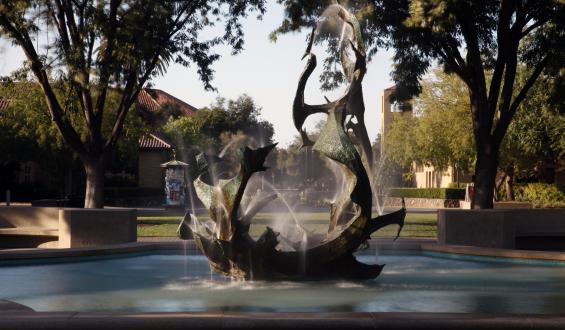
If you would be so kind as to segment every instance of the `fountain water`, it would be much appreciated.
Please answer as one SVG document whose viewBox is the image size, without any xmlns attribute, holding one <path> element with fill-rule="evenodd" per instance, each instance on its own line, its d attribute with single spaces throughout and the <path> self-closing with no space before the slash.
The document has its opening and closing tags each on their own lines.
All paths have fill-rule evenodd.
<svg viewBox="0 0 565 330">
<path fill-rule="evenodd" d="M 379 275 L 383 266 L 365 264 L 357 260 L 353 253 L 370 238 L 371 234 L 383 227 L 393 224 L 399 225 L 399 233 L 404 223 L 405 209 L 372 219 L 373 190 L 370 178 L 373 172 L 373 156 L 364 121 L 364 104 L 362 92 L 362 81 L 366 70 L 365 53 L 359 25 L 355 16 L 342 6 L 336 4 L 330 6 L 323 16 L 323 24 L 313 29 L 304 57 L 309 58 L 299 80 L 292 111 L 293 121 L 302 139 L 302 147 L 314 150 L 327 159 L 342 178 L 339 191 L 330 207 L 329 229 L 327 234 L 319 239 L 303 230 L 298 243 L 269 227 L 256 241 L 249 234 L 252 219 L 263 207 L 276 198 L 277 194 L 262 196 L 245 208 L 241 205 L 250 180 L 255 173 L 267 170 L 263 163 L 275 144 L 253 149 L 246 147 L 239 151 L 240 164 L 236 176 L 226 177 L 224 157 L 200 155 L 198 159 L 200 174 L 193 183 L 198 197 L 208 210 L 214 226 L 208 226 L 189 213 L 183 220 L 191 226 L 197 246 L 207 256 L 210 266 L 216 271 L 236 278 L 247 279 L 361 278 L 371 278 Z M 320 105 L 311 105 L 304 102 L 304 90 L 308 79 L 317 65 L 316 56 L 311 50 L 317 34 L 324 31 L 317 31 L 328 22 L 338 25 L 341 39 L 340 58 L 345 76 L 349 84 L 343 96 L 335 101 Z M 308 117 L 319 112 L 328 115 L 325 124 L 314 142 L 302 127 Z M 282 240 L 293 249 L 289 251 L 277 250 Z"/>
</svg>

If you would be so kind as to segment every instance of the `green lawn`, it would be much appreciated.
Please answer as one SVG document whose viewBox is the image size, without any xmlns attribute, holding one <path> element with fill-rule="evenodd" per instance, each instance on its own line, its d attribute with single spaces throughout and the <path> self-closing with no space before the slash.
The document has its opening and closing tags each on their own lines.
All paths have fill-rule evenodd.
<svg viewBox="0 0 565 330">
<path fill-rule="evenodd" d="M 168 237 L 172 236 L 176 236 L 176 230 L 181 218 L 180 216 L 163 216 L 161 217 L 138 217 L 138 236 Z M 401 233 L 400 237 L 436 237 L 436 214 L 407 214 L 405 226 Z M 326 233 L 328 226 L 329 213 L 321 213 L 296 213 L 296 217 L 306 229 L 318 233 Z M 251 236 L 258 236 L 264 231 L 265 227 L 269 225 L 274 221 L 285 221 L 294 222 L 288 213 L 259 213 L 254 219 L 250 230 Z M 390 237 L 396 235 L 397 230 L 396 226 L 389 226 L 376 233 L 376 237 Z M 208 216 L 204 214 L 198 214 L 198 218 L 207 218 Z"/>
</svg>

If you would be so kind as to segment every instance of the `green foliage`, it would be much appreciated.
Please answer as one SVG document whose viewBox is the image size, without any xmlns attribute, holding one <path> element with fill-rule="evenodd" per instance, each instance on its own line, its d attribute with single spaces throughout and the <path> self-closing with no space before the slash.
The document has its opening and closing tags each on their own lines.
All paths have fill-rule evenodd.
<svg viewBox="0 0 565 330">
<path fill-rule="evenodd" d="M 27 59 L 23 72 L 32 74 L 40 85 L 47 102 L 47 110 L 66 143 L 78 156 L 84 165 L 86 172 L 85 206 L 90 209 L 103 207 L 103 176 L 105 166 L 123 132 L 127 115 L 141 89 L 151 82 L 152 78 L 165 72 L 170 63 L 175 62 L 185 66 L 195 63 L 200 78 L 206 90 L 213 90 L 211 83 L 213 76 L 212 64 L 220 58 L 212 49 L 221 44 L 229 46 L 235 54 L 243 48 L 243 30 L 240 20 L 250 12 L 257 11 L 259 19 L 265 10 L 263 0 L 241 1 L 216 0 L 210 1 L 161 1 L 151 0 L 117 1 L 86 0 L 82 1 L 7 0 L 0 3 L 0 37 L 8 40 L 21 48 Z M 223 22 L 224 30 L 208 39 L 202 38 L 202 30 Z M 48 44 L 40 49 L 36 40 L 42 32 L 49 33 Z M 120 99 L 113 104 L 107 100 L 112 91 L 116 91 Z M 57 83 L 62 83 L 65 92 L 57 94 Z M 105 118 L 113 118 L 109 126 L 105 124 Z"/>
<path fill-rule="evenodd" d="M 527 201 L 532 203 L 534 207 L 565 207 L 565 193 L 558 188 L 555 184 L 537 183 L 528 183 L 515 190 L 516 199 L 520 201 Z"/>
<path fill-rule="evenodd" d="M 463 183 L 451 182 L 448 186 L 448 188 L 452 188 L 465 189 L 468 183 Z"/>
<path fill-rule="evenodd" d="M 562 69 L 565 51 L 565 2 L 552 0 L 501 1 L 495 0 L 477 1 L 421 0 L 358 0 L 347 2 L 349 9 L 358 16 L 364 38 L 367 42 L 366 49 L 369 58 L 376 53 L 378 48 L 394 48 L 392 79 L 397 83 L 395 91 L 390 97 L 394 100 L 407 100 L 423 92 L 421 82 L 433 65 L 440 65 L 445 73 L 455 73 L 465 84 L 468 89 L 476 155 L 475 191 L 473 205 L 478 208 L 492 208 L 499 152 L 500 146 L 518 107 L 526 97 L 530 88 L 543 75 L 554 76 L 563 83 Z M 327 0 L 298 0 L 292 1 L 278 0 L 285 8 L 285 18 L 274 34 L 286 33 L 314 25 L 328 6 L 338 2 Z M 343 82 L 342 75 L 334 74 L 336 68 L 335 63 L 325 62 L 322 87 L 332 88 Z M 516 90 L 518 84 L 516 72 L 519 64 L 523 64 L 532 69 L 525 82 Z M 339 49 L 338 34 L 333 37 L 317 36 L 318 41 L 328 41 L 329 51 L 335 55 Z M 442 168 L 445 159 L 439 152 L 433 161 Z M 551 94 L 564 102 L 559 92 Z M 492 79 L 487 78 L 492 72 Z"/>
<path fill-rule="evenodd" d="M 555 79 L 544 75 L 543 79 L 534 84 L 527 97 L 519 108 L 504 140 L 501 152 L 501 166 L 510 165 L 515 166 L 517 171 L 522 171 L 524 175 L 532 175 L 536 167 L 541 167 L 541 163 L 552 164 L 558 168 L 564 165 L 563 160 L 565 156 L 565 120 L 563 104 L 548 89 L 548 80 Z M 519 71 L 522 83 L 528 70 L 522 66 Z"/>
<path fill-rule="evenodd" d="M 249 144 L 257 146 L 272 143 L 272 138 L 274 131 L 271 123 L 260 119 L 261 108 L 256 105 L 252 98 L 246 95 L 242 95 L 238 99 L 227 101 L 221 98 L 208 108 L 201 109 L 193 116 L 170 120 L 163 128 L 165 134 L 185 150 L 194 149 L 211 153 L 219 153 L 223 147 L 232 141 L 238 142 L 235 147 L 245 144 Z"/>
<path fill-rule="evenodd" d="M 465 189 L 449 188 L 392 188 L 389 192 L 389 196 L 392 197 L 417 198 L 442 199 L 465 199 Z"/>
<path fill-rule="evenodd" d="M 3 162 L 18 161 L 34 161 L 56 178 L 62 167 L 69 165 L 73 158 L 73 154 L 64 141 L 57 128 L 45 110 L 47 106 L 39 85 L 31 81 L 9 82 L 0 83 L 0 98 L 11 100 L 8 107 L 0 115 L 0 129 L 3 133 L 0 137 L 0 151 L 3 155 Z M 146 130 L 140 118 L 135 113 L 129 112 L 125 121 L 122 139 L 117 143 L 113 153 L 109 169 L 124 170 L 132 170 L 132 162 L 137 152 L 137 142 L 139 138 Z M 108 134 L 112 128 L 117 106 L 120 96 L 118 91 L 112 89 L 108 95 L 106 103 L 109 109 L 103 120 L 101 130 L 103 134 Z M 73 120 L 80 120 L 77 110 L 79 106 L 69 99 L 68 104 L 70 110 L 75 112 L 68 115 Z M 63 98 L 66 86 L 63 82 L 56 82 L 54 91 Z M 89 131 L 83 126 L 78 126 L 78 133 L 85 139 Z"/>
<path fill-rule="evenodd" d="M 422 93 L 414 102 L 418 115 L 394 114 L 393 121 L 385 139 L 385 150 L 388 157 L 398 165 L 407 168 L 414 162 L 418 164 L 430 164 L 440 169 L 444 169 L 450 164 L 457 164 L 458 168 L 466 172 L 471 172 L 475 161 L 475 148 L 473 142 L 473 127 L 468 110 L 470 106 L 465 84 L 454 75 L 448 75 L 436 69 L 433 76 L 422 82 Z M 552 164 L 557 168 L 561 168 L 565 152 L 565 117 L 560 112 L 559 105 L 551 102 L 551 95 L 545 90 L 543 80 L 534 84 L 528 96 L 519 108 L 504 140 L 500 151 L 499 170 L 504 173 L 511 174 L 519 177 L 535 175 L 537 170 L 544 167 L 544 164 Z M 522 80 L 527 74 L 526 68 L 520 67 L 518 72 Z"/>
<path fill-rule="evenodd" d="M 403 168 L 409 168 L 414 161 L 421 162 L 420 153 L 421 149 L 418 148 L 418 141 L 419 137 L 415 128 L 418 124 L 418 118 L 414 117 L 411 113 L 392 113 L 392 121 L 388 131 L 384 137 L 384 151 L 386 159 Z"/>
<path fill-rule="evenodd" d="M 458 168 L 464 171 L 468 171 L 473 167 L 475 157 L 472 132 L 472 122 L 468 112 L 470 106 L 466 86 L 458 77 L 435 70 L 434 76 L 422 82 L 422 94 L 414 101 L 415 117 L 408 113 L 393 113 L 393 119 L 391 126 L 384 139 L 386 156 L 401 167 L 408 168 L 414 162 L 418 164 L 430 164 L 439 170 L 444 170 L 450 165 L 457 164 Z"/>
<path fill-rule="evenodd" d="M 0 177 L 0 190 L 9 189 L 14 191 L 13 196 L 14 200 L 24 200 L 28 196 L 39 196 L 44 198 L 46 194 L 31 194 L 35 189 L 45 190 L 46 187 L 38 186 L 16 189 L 18 184 L 16 174 L 20 166 L 20 162 L 33 161 L 39 164 L 43 170 L 53 174 L 45 179 L 46 183 L 56 187 L 62 187 L 62 178 L 58 175 L 64 167 L 71 163 L 72 157 L 56 128 L 45 111 L 45 100 L 38 85 L 31 82 L 23 82 L 21 83 L 0 83 L 0 99 L 9 99 L 9 106 L 0 113 L 0 169 L 3 173 Z"/>
</svg>

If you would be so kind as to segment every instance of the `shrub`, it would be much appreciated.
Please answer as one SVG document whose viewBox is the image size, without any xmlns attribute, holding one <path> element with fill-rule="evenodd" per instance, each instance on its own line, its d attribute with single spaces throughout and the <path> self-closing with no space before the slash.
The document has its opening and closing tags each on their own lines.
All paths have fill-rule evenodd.
<svg viewBox="0 0 565 330">
<path fill-rule="evenodd" d="M 136 198 L 149 197 L 164 196 L 165 192 L 164 193 L 164 188 L 152 188 L 130 187 L 108 187 L 104 189 L 105 198 L 109 199 L 116 198 Z"/>
<path fill-rule="evenodd" d="M 528 201 L 532 203 L 534 207 L 565 207 L 565 193 L 558 188 L 555 184 L 537 183 L 529 183 L 517 190 L 515 196 L 517 200 L 524 201 Z"/>
<path fill-rule="evenodd" d="M 455 182 L 451 182 L 450 184 L 449 182 L 448 188 L 454 188 L 465 189 L 466 187 L 469 183 L 459 182 L 460 183 Z"/>
<path fill-rule="evenodd" d="M 390 197 L 420 198 L 439 199 L 465 199 L 465 189 L 453 188 L 392 188 L 389 192 Z"/>
</svg>

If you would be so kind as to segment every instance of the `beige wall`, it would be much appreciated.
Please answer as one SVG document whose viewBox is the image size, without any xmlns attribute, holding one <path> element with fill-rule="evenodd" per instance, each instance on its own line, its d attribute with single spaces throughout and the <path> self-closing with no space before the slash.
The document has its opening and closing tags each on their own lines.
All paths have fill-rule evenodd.
<svg viewBox="0 0 565 330">
<path fill-rule="evenodd" d="M 163 171 L 159 164 L 165 163 L 165 158 L 162 152 L 158 151 L 140 151 L 139 156 L 139 187 L 154 188 L 164 188 L 163 177 Z"/>
<path fill-rule="evenodd" d="M 381 154 L 384 149 L 384 137 L 390 126 L 392 119 L 392 114 L 390 111 L 390 106 L 389 97 L 392 90 L 383 90 L 381 93 Z"/>
<path fill-rule="evenodd" d="M 459 173 L 458 178 L 455 174 L 454 167 L 450 166 L 444 171 L 436 171 L 434 167 L 425 165 L 419 165 L 413 164 L 412 169 L 414 173 L 414 179 L 413 185 L 418 188 L 448 188 L 451 183 L 459 181 L 461 183 L 470 182 L 470 176 Z"/>
</svg>

